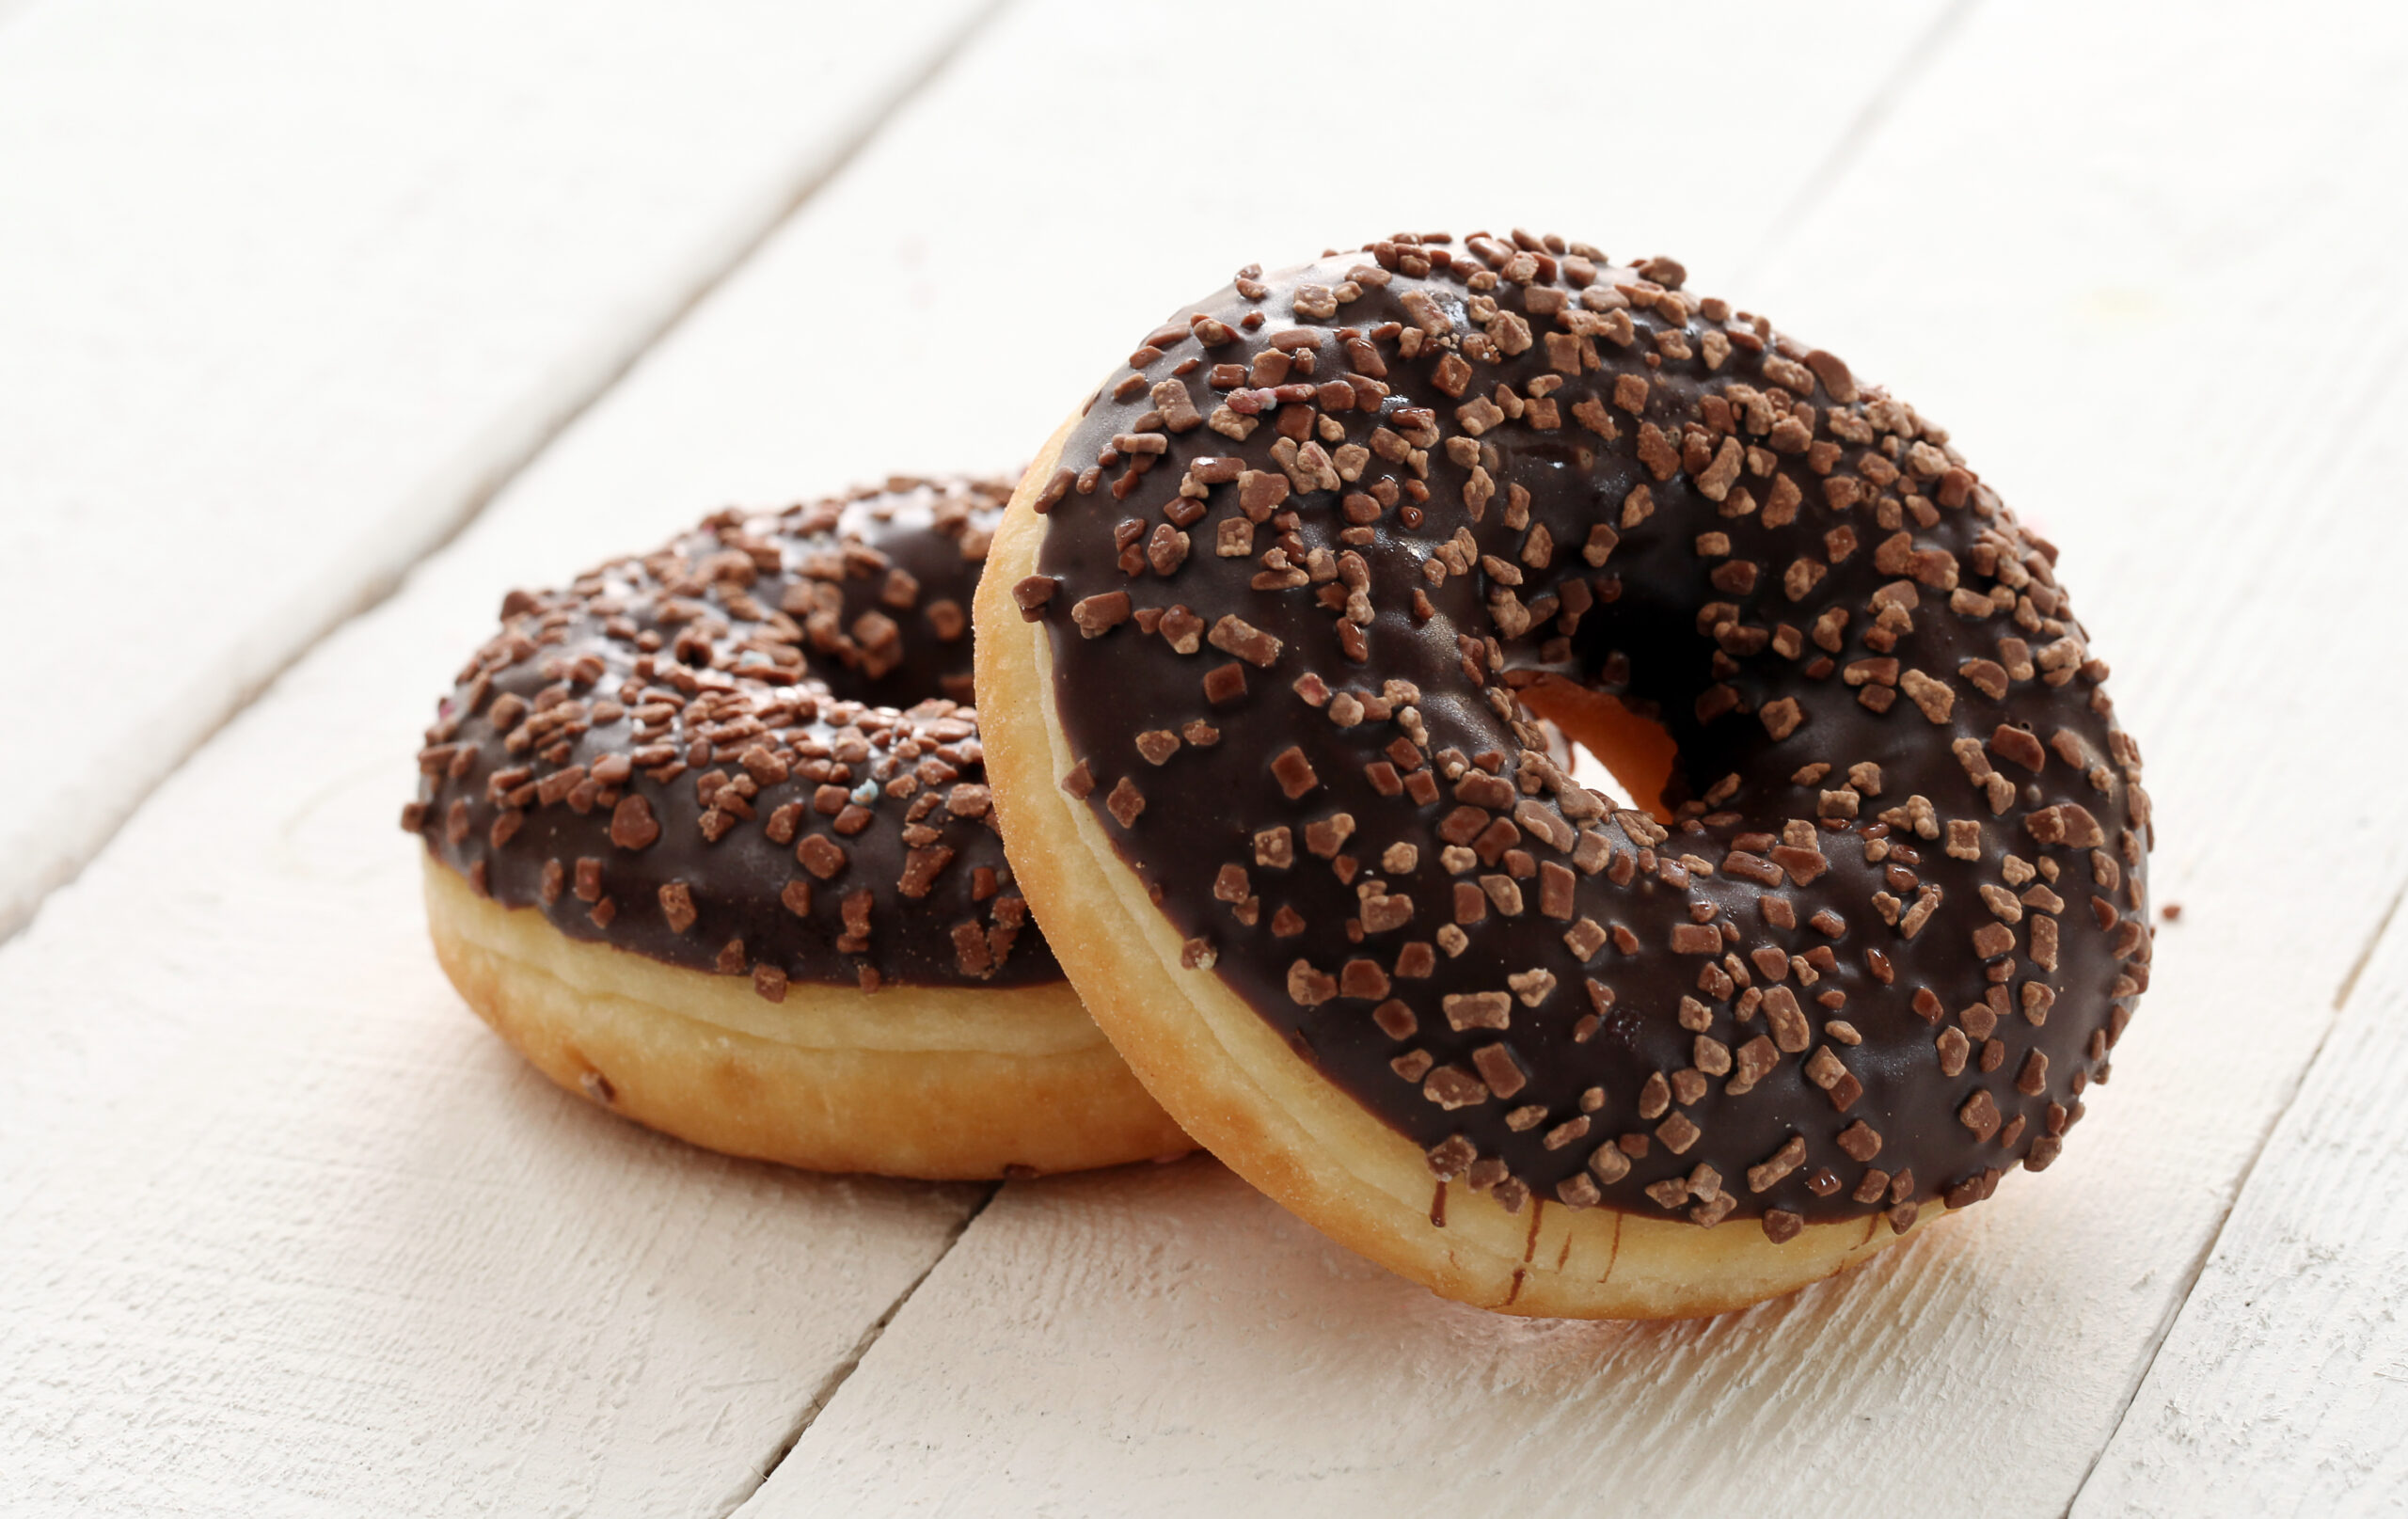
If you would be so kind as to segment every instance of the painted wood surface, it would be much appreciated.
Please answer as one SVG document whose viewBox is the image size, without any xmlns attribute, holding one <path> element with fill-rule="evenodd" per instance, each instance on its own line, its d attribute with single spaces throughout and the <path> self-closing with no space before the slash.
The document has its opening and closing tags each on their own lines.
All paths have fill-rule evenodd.
<svg viewBox="0 0 2408 1519">
<path fill-rule="evenodd" d="M 1936 333 L 1884 362 L 1983 459 L 2001 442 L 2030 451 L 2000 483 L 2059 531 L 2090 630 L 2124 673 L 2116 691 L 2149 756 L 2162 823 L 2156 893 L 2184 911 L 2160 937 L 2160 975 L 2090 1121 L 2142 1139 L 2111 1158 L 2131 1216 L 2116 1234 L 2159 1231 L 2162 1263 L 2096 1252 L 2065 1264 L 2165 1302 L 2111 1413 L 2099 1470 L 2082 1485 L 2078 1513 L 2340 1513 L 2408 1503 L 2398 1472 L 2400 1342 L 2379 1203 L 2332 1136 L 2368 1163 L 2400 1154 L 2395 1101 L 2335 1062 L 2380 1062 L 2380 1045 L 2333 1027 L 2343 989 L 2354 1022 L 2398 1023 L 2400 982 L 2359 973 L 2407 878 L 2400 803 L 2382 754 L 2404 727 L 2382 704 L 2388 571 L 2403 549 L 2397 505 L 2408 438 L 2382 421 L 2408 400 L 2408 290 L 2387 247 L 2400 213 L 2368 187 L 2408 176 L 2408 108 L 2395 84 L 2408 59 L 2408 26 L 2396 12 L 2326 4 L 2303 8 L 2277 36 L 2245 8 L 2192 8 L 2181 15 L 2042 7 L 2013 27 L 2002 9 L 1967 30 L 1986 63 L 1953 83 L 1954 131 L 1925 120 L 1883 154 L 1903 182 L 1939 182 L 1972 160 L 1997 166 L 1961 197 L 1983 257 L 1923 265 L 1906 244 L 1851 239 L 1856 274 L 1834 282 L 1801 257 L 1785 261 L 1775 293 L 1832 332 L 1869 291 L 1889 293 L 1871 335 Z M 2289 1270 L 2305 1239 L 2354 1264 L 2275 1303 L 2260 1293 Z M 2316 318 L 2279 318 L 2242 292 L 2301 277 L 2327 293 Z M 1837 196 L 1794 250 L 1874 204 Z M 2272 862 L 2309 839 L 2316 868 L 2286 871 Z M 2255 1302 L 2268 1311 L 2255 1340 L 2231 1337 Z M 2313 1196 L 2330 1210 L 2303 1236 L 2299 1205 Z M 1994 123 L 2013 118 L 2020 148 L 2000 151 Z M 2336 1325 L 2366 1327 L 2370 1337 L 2342 1351 Z M 1956 349 L 2036 361 L 1960 363 Z M 1998 435 L 2020 414 L 2028 435 Z"/>
<path fill-rule="evenodd" d="M 425 946 L 413 849 L 395 827 L 416 731 L 510 582 L 557 577 L 714 503 L 686 491 L 643 516 L 520 488 L 374 614 L 341 628 L 159 788 L 0 961 L 0 1511 L 103 1514 L 722 1514 L 752 1490 L 878 1322 L 953 1239 L 982 1191 L 801 1176 L 718 1159 L 633 1130 L 538 1081 L 459 1006 Z M 53 152 L 0 154 L 0 176 L 30 185 L 0 229 L 7 289 L 39 264 L 57 288 L 129 302 L 97 336 L 69 301 L 9 308 L 0 323 L 44 323 L 57 396 L 18 390 L 0 435 L 0 608 L 54 615 L 106 568 L 143 591 L 115 606 L 129 638 L 73 650 L 118 685 L 115 710 L 68 706 L 76 792 L 41 796 L 42 775 L 8 770 L 12 862 L 90 824 L 25 831 L 97 797 L 127 804 L 241 693 L 477 504 L 483 489 L 780 211 L 969 10 L 927 7 L 885 29 L 779 9 L 669 18 L 425 12 L 332 69 L 313 18 L 214 9 L 123 36 L 19 13 L 1 39 L 0 143 L 39 124 Z M 115 247 L 30 239 L 13 211 L 76 182 L 196 245 L 180 273 Z M 222 197 L 309 245 L 245 252 Z M 184 681 L 132 681 L 122 662 L 167 637 Z M 259 597 L 222 595 L 214 579 L 262 562 Z M 34 49 L 80 68 L 28 81 Z M 208 65 L 216 90 L 172 76 Z M 77 117 L 77 86 L 107 106 Z"/>
<path fill-rule="evenodd" d="M 1099 11 L 1035 10 L 982 47 L 882 138 L 384 606 L 325 641 L 149 800 L 127 828 L 0 957 L 0 1035 L 18 1054 L 0 1080 L 0 1400 L 35 1416 L 0 1423 L 0 1473 L 39 1504 L 103 1512 L 564 1511 L 720 1512 L 745 1495 L 967 1214 L 975 1193 L 793 1177 L 716 1161 L 630 1131 L 530 1077 L 457 1006 L 422 945 L 408 843 L 392 827 L 417 728 L 508 585 L 560 579 L 596 557 L 650 541 L 725 499 L 774 500 L 898 467 L 1009 467 L 1092 377 L 1094 358 L 1160 315 L 1164 285 L 1137 266 L 1085 287 L 1056 319 L 1060 343 L 1031 346 L 1040 370 L 938 433 L 912 405 L 894 404 L 995 311 L 990 277 L 1036 289 L 1060 277 L 1056 210 L 1076 200 L 1077 133 L 1014 86 L 1048 51 L 1076 40 L 1092 68 L 1117 69 Z M 1183 287 L 1317 230 L 1308 198 L 1291 194 L 1175 276 Z M 1109 104 L 1134 112 L 1154 97 L 1145 77 L 1120 77 Z M 981 253 L 961 239 L 968 217 L 1009 213 Z M 1022 122 L 1017 140 L 964 130 L 992 111 Z M 1927 13 L 1877 12 L 1903 49 Z M 1856 77 L 1868 90 L 1895 52 L 1869 49 Z"/>
<path fill-rule="evenodd" d="M 2074 1511 L 2078 1516 L 2234 1513 L 2304 1516 L 2408 1511 L 2408 1315 L 2402 1312 L 2400 1284 L 2408 1279 L 2408 1213 L 2400 1203 L 2400 1179 L 2408 1156 L 2408 926 L 2395 923 L 2348 999 L 2340 1020 L 2255 1168 L 2179 1317 Z"/>
<path fill-rule="evenodd" d="M 293 0 L 82 0 L 29 6 L 0 27 L 0 608 L 14 643 L 10 689 L 58 738 L 0 748 L 0 938 L 14 930 L 189 750 L 325 629 L 383 593 L 806 191 L 978 13 L 976 0 L 878 8 L 726 0 L 686 6 L 436 3 L 388 8 L 328 7 Z"/>
<path fill-rule="evenodd" d="M 819 1177 L 721 1160 L 643 1132 L 543 1082 L 475 1022 L 434 965 L 418 900 L 418 852 L 395 823 L 412 782 L 405 757 L 452 660 L 489 627 L 498 591 L 524 568 L 524 538 L 479 526 L 424 568 L 400 596 L 325 641 L 157 790 L 101 854 L 0 957 L 0 1512 L 115 1514 L 724 1513 L 750 1491 L 870 1328 L 939 1257 L 983 1191 Z M 489 515 L 540 538 L 545 517 L 584 518 L 587 502 L 513 492 Z"/>
<path fill-rule="evenodd" d="M 1740 77 L 1811 67 L 1824 94 L 1811 112 L 1782 96 L 1680 130 L 1680 161 L 1755 160 L 1759 176 L 1746 201 L 1699 194 L 1674 165 L 1618 164 L 1597 148 L 1599 85 L 1535 91 L 1517 105 L 1528 148 L 1459 144 L 1446 122 L 1398 135 L 1392 171 L 1290 173 L 1271 151 L 1221 163 L 1207 196 L 1152 187 L 1225 151 L 1226 123 L 1164 86 L 1165 60 L 1192 60 L 1204 76 L 1282 37 L 1345 37 L 1346 76 L 1370 82 L 1438 67 L 1465 12 L 1439 0 L 1380 6 L 1377 22 L 1347 4 L 1212 8 L 1118 5 L 1110 0 L 1024 0 L 981 31 L 974 48 L 907 108 L 752 261 L 694 313 L 670 346 L 683 377 L 597 406 L 610 445 L 542 462 L 594 498 L 656 503 L 663 531 L 698 498 L 763 500 L 898 470 L 1017 469 L 1131 344 L 1189 296 L 1220 287 L 1245 262 L 1316 255 L 1331 240 L 1360 242 L 1402 228 L 1587 227 L 1620 257 L 1709 244 L 1743 258 L 1843 146 L 1861 109 L 1953 14 L 1937 0 L 1882 0 L 1845 27 L 1769 3 L 1739 8 L 1718 39 L 1716 71 Z M 1649 7 L 1617 2 L 1562 23 L 1567 55 L 1603 58 L 1657 24 Z M 1630 119 L 1657 119 L 1679 109 L 1697 81 L 1633 63 L 1611 73 L 1612 98 Z M 934 392 L 950 366 L 967 363 L 974 381 Z M 588 535 L 593 553 L 622 547 Z"/>
<path fill-rule="evenodd" d="M 2407 721 L 2384 704 L 2380 610 L 2408 529 L 2384 506 L 2407 460 L 2380 418 L 2397 403 L 2403 320 L 2385 216 L 2362 188 L 2400 178 L 2399 21 L 2338 8 L 2273 36 L 2238 7 L 2162 14 L 2061 4 L 1976 10 L 1807 213 L 1779 229 L 1751 289 L 1722 283 L 1712 243 L 1689 261 L 1694 283 L 1768 310 L 1950 424 L 1978 467 L 2065 545 L 2064 571 L 2149 757 L 2162 835 L 2154 885 L 2186 910 L 2162 939 L 2155 989 L 2062 1163 L 1846 1281 L 1711 1324 L 1637 1330 L 1484 1320 L 1377 1277 L 1211 1170 L 1006 1189 L 911 1302 L 748 1511 L 1098 1510 L 1140 1493 L 1152 1512 L 1213 1513 L 1247 1502 L 1335 1512 L 1454 1511 L 1509 1496 L 1516 1512 L 1717 1512 L 1885 1513 L 2063 1511 L 2107 1445 L 2245 1177 L 2327 1030 L 2334 1000 L 2406 876 L 2408 806 L 2387 771 Z M 2263 298 L 2305 277 L 2331 302 L 2301 316 Z M 2386 1437 L 2366 1421 L 2320 1448 L 2368 1451 Z M 2306 839 L 2313 866 L 2278 869 L 2272 847 Z M 2220 1511 L 2226 1496 L 2204 1470 L 2185 1493 Z"/>
<path fill-rule="evenodd" d="M 1144 60 L 1239 57 L 1268 24 L 1030 2 L 1006 14 L 388 603 L 333 634 L 172 776 L 0 961 L 0 1509 L 245 1513 L 434 1512 L 1900 1512 L 2333 1511 L 2396 1488 L 2401 1349 L 2386 1295 L 2401 1245 L 2366 1179 L 2403 1146 L 2391 1114 L 2406 951 L 2391 946 L 2331 1011 L 2408 874 L 2376 624 L 2400 542 L 2402 312 L 2380 186 L 2400 179 L 2402 23 L 2384 14 L 2030 6 L 1735 14 L 1677 67 L 1646 67 L 1659 11 L 1600 9 L 1551 55 L 1602 60 L 1557 92 L 1541 68 L 1515 105 L 1534 149 L 1482 150 L 1459 122 L 1392 173 L 1312 175 L 1234 162 L 1219 201 L 1147 193 L 1183 142 L 1225 146 Z M 2162 936 L 2156 986 L 2064 1162 L 1843 1283 L 1711 1323 L 1646 1327 L 1509 1321 L 1444 1304 L 1331 1246 L 1208 1161 L 1008 1186 L 979 1214 L 977 1191 L 813 1179 L 718 1161 L 626 1128 L 530 1076 L 457 1005 L 425 951 L 397 810 L 417 727 L 507 585 L 552 581 L 727 500 L 769 501 L 890 471 L 1012 465 L 1134 332 L 1241 263 L 1389 229 L 1504 216 L 1688 261 L 1697 285 L 1766 309 L 1948 422 L 1985 475 L 2049 528 L 2150 766 L 2162 832 L 2155 885 L 2186 910 Z M 1363 70 L 1487 77 L 1460 8 L 1279 10 L 1279 36 L 1329 36 Z M 1006 327 L 1011 374 L 940 424 L 912 401 L 946 363 L 995 345 L 999 288 L 1043 304 L 1044 322 Z M 1160 255 L 1069 277 L 1080 246 L 1132 247 L 1147 215 L 1168 228 Z M 1614 135 L 1612 114 L 1681 131 L 1659 153 Z M 35 6 L 0 29 L 0 72 L 50 9 Z M 2313 862 L 2270 862 L 2266 842 L 2299 837 Z"/>
</svg>

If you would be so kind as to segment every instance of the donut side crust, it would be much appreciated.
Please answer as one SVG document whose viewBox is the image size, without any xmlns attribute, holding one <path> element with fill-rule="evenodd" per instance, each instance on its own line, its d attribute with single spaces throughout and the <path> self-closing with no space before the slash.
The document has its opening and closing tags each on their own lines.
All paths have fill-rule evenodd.
<svg viewBox="0 0 2408 1519">
<path fill-rule="evenodd" d="M 1150 1091 L 1191 1135 L 1273 1199 L 1344 1246 L 1452 1300 L 1523 1316 L 1653 1320 L 1715 1315 L 1785 1293 L 1860 1264 L 1945 1211 L 1940 1200 L 1926 1202 L 1904 1234 L 1880 1216 L 1810 1225 L 1775 1245 L 1751 1220 L 1704 1226 L 1597 1207 L 1579 1210 L 1538 1197 L 1520 1214 L 1461 1183 L 1438 1181 L 1422 1151 L 1318 1075 L 1209 970 L 1181 968 L 1181 942 L 1095 819 L 1056 784 L 1075 762 L 1051 702 L 1054 687 L 1044 625 L 1022 621 L 1010 590 L 1035 570 L 1044 528 L 1033 506 L 1079 416 L 1073 413 L 1031 467 L 996 536 L 976 601 L 976 667 L 988 770 L 1014 873 L 1085 1006 Z"/>
<path fill-rule="evenodd" d="M 677 967 L 562 934 L 537 910 L 507 908 L 476 894 L 458 874 L 427 857 L 423 891 L 436 954 L 452 984 L 484 1021 L 555 1083 L 623 1116 L 715 1151 L 819 1171 L 858 1171 L 929 1180 L 983 1179 L 1090 1168 L 1188 1152 L 1192 1143 L 1131 1074 L 1064 982 L 990 989 L 888 985 L 877 992 L 796 984 L 777 1005 L 756 996 L 750 979 Z"/>
</svg>

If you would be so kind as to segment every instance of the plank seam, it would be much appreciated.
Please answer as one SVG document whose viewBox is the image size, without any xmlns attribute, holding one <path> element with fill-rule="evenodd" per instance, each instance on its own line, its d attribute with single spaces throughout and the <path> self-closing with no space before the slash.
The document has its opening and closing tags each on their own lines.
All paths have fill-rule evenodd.
<svg viewBox="0 0 2408 1519">
<path fill-rule="evenodd" d="M 735 239 L 689 288 L 631 339 L 617 356 L 599 361 L 586 386 L 565 396 L 547 418 L 534 422 L 518 447 L 503 450 L 463 494 L 439 533 L 397 564 L 367 578 L 327 622 L 235 692 L 231 701 L 152 782 L 118 798 L 117 816 L 85 854 L 40 891 L 13 920 L 0 913 L 0 945 L 5 945 L 33 921 L 52 894 L 74 882 L 154 792 L 317 646 L 350 623 L 376 609 L 393 595 L 417 568 L 455 542 L 502 493 L 743 268 L 826 186 L 851 165 L 910 102 L 944 71 L 1013 0 L 989 0 L 888 91 L 874 100 L 851 133 L 837 139 L 829 152 L 810 154 L 811 171 L 790 184 L 757 227 Z M 0 22 L 10 20 L 13 0 L 0 0 Z"/>
<path fill-rule="evenodd" d="M 2319 1063 L 2365 968 L 2368 965 L 2408 894 L 2408 880 L 2403 880 L 2353 962 L 2331 1003 L 2327 1019 L 2308 1060 L 2300 1065 L 2240 1173 L 2215 1229 L 2189 1265 L 2178 1293 L 2175 1295 L 2119 1404 L 2108 1433 L 2096 1448 L 2061 1516 L 2069 1519 L 2107 1452 L 2112 1448 L 2156 1361 L 2216 1249 L 2271 1142 Z"/>
<path fill-rule="evenodd" d="M 1884 123 L 1888 120 L 1914 77 L 1928 68 L 1946 49 L 1980 0 L 1952 0 L 1863 101 L 1856 114 L 1817 166 L 1768 224 L 1764 238 L 1753 250 L 1740 260 L 1728 284 L 1734 291 L 1749 288 L 1784 245 L 1787 229 L 1802 221 L 1810 209 L 1840 182 Z"/>
<path fill-rule="evenodd" d="M 721 1511 L 721 1519 L 727 1519 L 748 1505 L 827 1409 L 898 1315 L 1001 1192 L 1005 1183 L 992 1183 L 946 1234 L 938 1252 L 863 1333 L 845 1357 L 823 1379 L 769 1461 L 761 1464 L 752 1482 Z"/>
</svg>

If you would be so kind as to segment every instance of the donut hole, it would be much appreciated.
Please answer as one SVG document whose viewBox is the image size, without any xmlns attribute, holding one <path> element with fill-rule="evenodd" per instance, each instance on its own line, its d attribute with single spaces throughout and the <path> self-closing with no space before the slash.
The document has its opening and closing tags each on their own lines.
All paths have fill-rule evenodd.
<svg viewBox="0 0 2408 1519">
<path fill-rule="evenodd" d="M 1662 796 L 1674 772 L 1677 752 L 1673 737 L 1660 721 L 1631 709 L 1616 697 L 1550 673 L 1517 691 L 1521 704 L 1534 715 L 1555 726 L 1575 748 L 1573 774 L 1582 784 L 1611 794 L 1616 801 L 1645 811 L 1669 825 L 1673 817 Z"/>
</svg>

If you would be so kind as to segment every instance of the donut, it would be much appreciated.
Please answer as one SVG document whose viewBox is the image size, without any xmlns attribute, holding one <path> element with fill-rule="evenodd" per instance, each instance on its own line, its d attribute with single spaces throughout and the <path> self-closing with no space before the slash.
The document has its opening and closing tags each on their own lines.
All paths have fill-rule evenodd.
<svg viewBox="0 0 2408 1519">
<path fill-rule="evenodd" d="M 802 1167 L 943 1179 L 1032 1175 L 1180 1153 L 1193 1147 L 1129 1072 L 1086 1015 L 1029 913 L 996 831 L 970 682 L 969 602 L 1009 486 L 981 480 L 896 481 L 768 515 L 722 511 L 653 554 L 607 562 L 558 592 L 509 593 L 499 629 L 460 671 L 418 756 L 420 783 L 402 823 L 425 840 L 424 897 L 438 960 L 471 1007 L 549 1078 L 625 1116 L 709 1148 Z"/>
<path fill-rule="evenodd" d="M 1396 237 L 1268 277 L 1256 265 L 1150 333 L 1047 445 L 1000 526 L 975 611 L 990 773 L 1016 875 L 1096 1020 L 1185 1130 L 1268 1195 L 1340 1242 L 1450 1298 L 1521 1314 L 1665 1319 L 1731 1310 L 1834 1274 L 2056 1157 L 2148 980 L 2148 798 L 2054 561 L 1927 418 L 1758 317 L 1692 293 L 1671 259 L 1615 265 L 1592 246 L 1515 233 Z M 1642 805 L 1616 805 L 1548 755 L 1541 718 L 1601 757 Z"/>
</svg>

